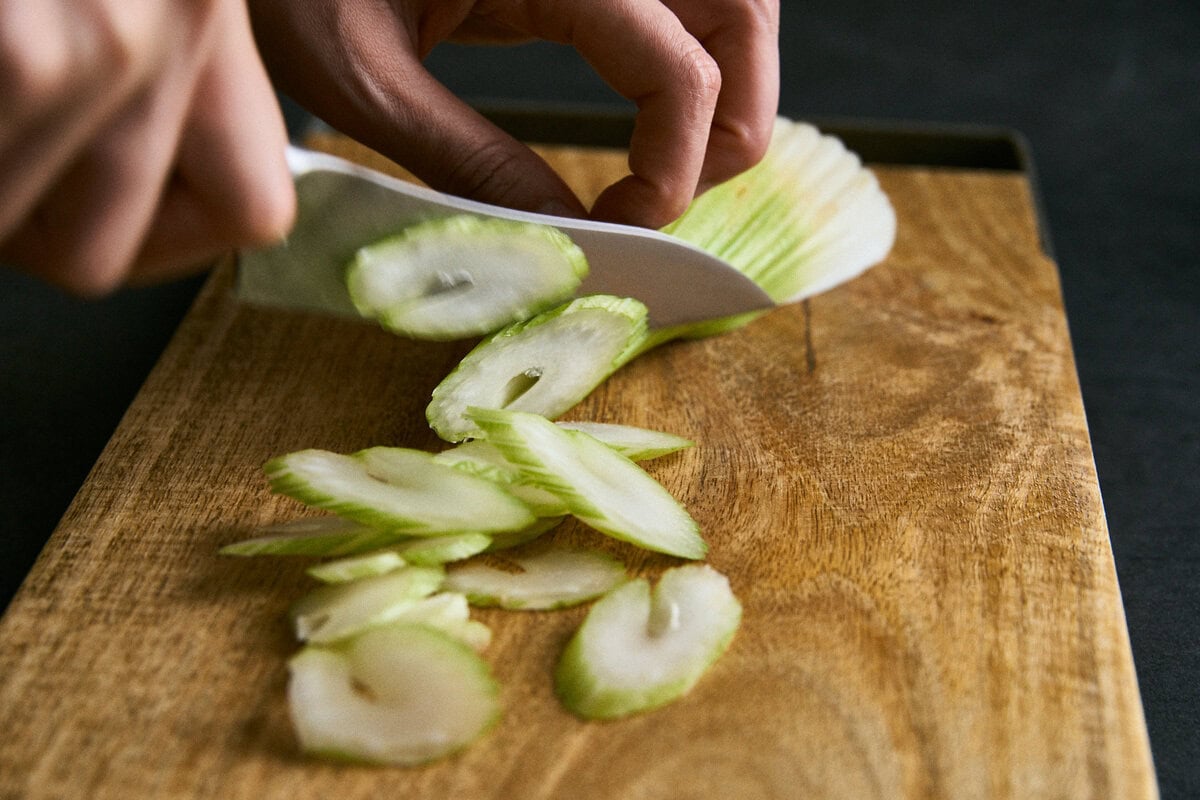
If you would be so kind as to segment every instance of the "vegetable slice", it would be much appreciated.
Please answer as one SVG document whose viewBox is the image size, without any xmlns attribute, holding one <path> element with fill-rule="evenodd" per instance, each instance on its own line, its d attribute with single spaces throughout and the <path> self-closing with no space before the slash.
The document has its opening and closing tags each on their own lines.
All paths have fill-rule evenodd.
<svg viewBox="0 0 1200 800">
<path fill-rule="evenodd" d="M 565 233 L 548 225 L 477 217 L 465 214 L 418 223 L 393 236 L 360 249 L 347 270 L 347 286 L 352 300 L 363 316 L 377 319 L 383 326 L 396 333 L 414 338 L 451 339 L 482 335 L 526 319 L 571 297 L 588 271 L 586 257 Z"/>
<path fill-rule="evenodd" d="M 461 749 L 489 729 L 499 719 L 498 686 L 486 664 L 470 648 L 439 631 L 417 625 L 398 625 L 371 630 L 337 648 L 306 647 L 290 661 L 289 703 L 294 729 L 305 752 L 354 761 L 406 766 L 424 763 Z"/>
<path fill-rule="evenodd" d="M 385 574 L 344 583 L 330 584 L 317 588 L 294 604 L 290 611 L 297 638 L 303 641 L 330 642 L 352 636 L 366 629 L 397 620 L 418 600 L 435 592 L 444 580 L 444 572 L 441 568 L 421 567 L 405 567 Z"/>
<path fill-rule="evenodd" d="M 670 433 L 626 425 L 585 421 L 557 421 L 558 425 L 567 429 L 581 431 L 597 439 L 633 461 L 650 460 L 695 446 L 693 441 Z"/>
<path fill-rule="evenodd" d="M 327 509 L 357 522 L 410 535 L 432 535 L 470 531 L 483 532 L 513 530 L 529 525 L 535 518 L 527 507 L 497 484 L 436 462 L 430 453 L 402 448 L 374 447 L 347 456 L 316 449 L 294 452 L 268 462 L 264 468 L 274 490 L 316 507 Z"/>
<path fill-rule="evenodd" d="M 430 426 L 446 441 L 458 441 L 478 435 L 478 429 L 466 416 L 467 408 L 473 406 L 533 412 L 553 419 L 571 408 L 636 353 L 647 335 L 647 309 L 634 299 L 597 295 L 578 299 L 499 332 L 470 351 L 455 370 L 436 387 L 426 413 Z"/>
<path fill-rule="evenodd" d="M 609 719 L 657 708 L 686 694 L 727 648 L 741 620 L 741 607 L 731 590 L 727 579 L 707 565 L 689 565 L 667 570 L 652 592 L 646 579 L 636 579 L 618 587 L 595 603 L 564 651 L 555 673 L 556 691 L 565 706 L 580 717 Z"/>
<path fill-rule="evenodd" d="M 606 534 L 651 550 L 685 558 L 702 559 L 707 549 L 696 522 L 676 499 L 636 464 L 587 434 L 562 428 L 535 414 L 474 408 L 468 414 L 484 431 L 488 440 L 523 471 L 528 481 L 559 496 L 577 518 Z"/>
<path fill-rule="evenodd" d="M 393 551 L 407 562 L 415 565 L 430 566 L 461 560 L 486 550 L 492 543 L 492 537 L 486 534 L 471 532 L 431 537 L 413 538 L 394 547 Z"/>
<path fill-rule="evenodd" d="M 566 504 L 554 494 L 524 482 L 520 468 L 507 460 L 500 451 L 487 441 L 478 439 L 461 443 L 455 447 L 436 455 L 435 460 L 501 484 L 520 500 L 539 518 L 561 517 L 569 513 Z M 539 535 L 534 533 L 529 538 Z"/>
<path fill-rule="evenodd" d="M 346 557 L 312 566 L 306 571 L 310 576 L 325 583 L 344 583 L 385 574 L 396 570 L 406 565 L 406 560 L 393 550 L 382 550 L 365 554 Z"/>
<path fill-rule="evenodd" d="M 502 559 L 508 570 L 486 560 L 474 560 L 456 565 L 448 570 L 445 585 L 446 589 L 463 593 L 472 605 L 534 610 L 555 609 L 576 605 L 604 594 L 626 578 L 624 565 L 607 554 L 594 550 L 570 547 L 557 547 L 530 554 L 509 556 Z"/>
<path fill-rule="evenodd" d="M 337 516 L 298 519 L 261 528 L 264 535 L 224 546 L 218 551 L 223 555 L 247 556 L 270 555 L 325 556 L 352 555 L 372 551 L 406 538 L 405 534 L 365 525 Z"/>
</svg>

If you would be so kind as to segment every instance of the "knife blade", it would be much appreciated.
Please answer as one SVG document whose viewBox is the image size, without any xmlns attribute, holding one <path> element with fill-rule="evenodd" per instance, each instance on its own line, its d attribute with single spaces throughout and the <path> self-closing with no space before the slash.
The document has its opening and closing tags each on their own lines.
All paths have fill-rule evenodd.
<svg viewBox="0 0 1200 800">
<path fill-rule="evenodd" d="M 551 225 L 565 232 L 585 253 L 591 270 L 576 294 L 609 294 L 636 298 L 648 305 L 651 327 L 660 328 L 772 308 L 775 304 L 756 284 L 732 266 L 694 246 L 658 232 L 637 227 L 519 211 L 456 197 L 404 181 L 334 156 L 291 146 L 286 153 L 297 191 L 298 206 L 295 227 L 284 242 L 268 248 L 240 252 L 235 294 L 244 302 L 360 318 L 346 290 L 343 272 L 357 250 L 413 223 L 462 213 Z"/>
</svg>

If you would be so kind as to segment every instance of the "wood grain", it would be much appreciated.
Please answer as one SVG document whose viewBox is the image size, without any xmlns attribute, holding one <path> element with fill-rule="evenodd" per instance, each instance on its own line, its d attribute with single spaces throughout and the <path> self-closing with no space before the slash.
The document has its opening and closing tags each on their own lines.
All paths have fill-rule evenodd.
<svg viewBox="0 0 1200 800">
<path fill-rule="evenodd" d="M 661 428 L 693 437 L 699 447 L 652 464 L 652 471 L 693 511 L 711 545 L 711 564 L 728 574 L 745 607 L 744 624 L 728 654 L 686 699 L 660 711 L 616 723 L 586 724 L 563 712 L 552 696 L 550 674 L 558 652 L 583 613 L 478 613 L 497 633 L 487 656 L 503 686 L 504 719 L 485 739 L 460 756 L 419 770 L 377 769 L 316 763 L 298 755 L 284 704 L 287 659 L 295 650 L 282 614 L 309 586 L 303 560 L 223 559 L 215 551 L 259 525 L 303 514 L 293 502 L 270 495 L 258 467 L 271 456 L 308 446 L 347 451 L 380 443 L 435 448 L 422 414 L 432 388 L 464 352 L 467 344 L 413 344 L 366 325 L 240 306 L 230 297 L 231 268 L 217 270 L 129 411 L 0 625 L 0 798 L 613 798 L 1142 798 L 1156 795 L 1150 754 L 1054 263 L 1039 254 L 1028 183 L 1018 174 L 890 168 L 877 170 L 899 213 L 899 238 L 892 257 L 860 279 L 717 339 L 665 346 L 620 371 L 570 416 Z M 621 155 L 554 148 L 546 155 L 587 196 L 622 172 Z M 647 575 L 670 564 L 570 525 L 560 536 L 605 546 Z"/>
</svg>

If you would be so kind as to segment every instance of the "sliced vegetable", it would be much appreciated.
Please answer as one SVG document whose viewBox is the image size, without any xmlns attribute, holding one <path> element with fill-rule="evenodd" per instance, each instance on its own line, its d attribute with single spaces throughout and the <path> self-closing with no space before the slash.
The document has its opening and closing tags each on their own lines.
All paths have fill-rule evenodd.
<svg viewBox="0 0 1200 800">
<path fill-rule="evenodd" d="M 566 707 L 579 716 L 591 719 L 609 719 L 657 708 L 686 694 L 727 648 L 741 620 L 741 607 L 731 590 L 727 579 L 707 565 L 688 565 L 665 571 L 652 593 L 645 578 L 623 584 L 596 602 L 564 651 L 555 673 L 556 692 Z"/>
<path fill-rule="evenodd" d="M 447 591 L 439 592 L 419 599 L 404 608 L 395 621 L 399 623 L 420 624 L 435 628 L 463 642 L 476 651 L 483 651 L 491 641 L 491 629 L 484 624 L 469 617 L 470 608 L 467 598 L 462 593 Z"/>
<path fill-rule="evenodd" d="M 472 350 L 452 373 L 436 387 L 426 413 L 430 425 L 444 440 L 459 441 L 479 434 L 478 428 L 465 416 L 468 406 L 526 411 L 553 418 L 570 409 L 637 352 L 646 336 L 647 314 L 645 306 L 636 300 L 599 295 L 580 298 L 495 334 Z"/>
<path fill-rule="evenodd" d="M 435 460 L 503 485 L 511 493 L 520 500 L 539 518 L 557 518 L 568 514 L 569 510 L 563 501 L 555 495 L 525 482 L 520 468 L 510 462 L 492 445 L 484 440 L 471 440 L 436 455 Z M 539 534 L 531 532 L 530 539 Z"/>
<path fill-rule="evenodd" d="M 584 432 L 616 450 L 630 460 L 637 461 L 651 460 L 663 456 L 694 446 L 694 441 L 669 433 L 626 425 L 585 421 L 560 421 L 556 423 L 561 427 Z"/>
<path fill-rule="evenodd" d="M 448 569 L 445 586 L 449 590 L 463 593 L 472 605 L 537 610 L 562 608 L 588 601 L 605 593 L 626 579 L 624 565 L 612 557 L 599 551 L 572 547 L 556 547 L 535 553 L 506 556 L 498 566 L 495 558 L 463 562 Z"/>
<path fill-rule="evenodd" d="M 512 548 L 529 542 L 541 536 L 558 527 L 567 518 L 565 509 L 562 516 L 553 516 L 541 517 L 532 525 L 522 530 L 495 534 L 492 538 L 492 542 L 485 552 L 495 552 Z"/>
<path fill-rule="evenodd" d="M 527 507 L 498 484 L 436 462 L 431 454 L 406 448 L 374 447 L 347 456 L 320 450 L 303 450 L 269 461 L 264 468 L 274 491 L 367 525 L 410 535 L 433 535 L 466 531 L 485 532 L 521 529 L 536 519 Z"/>
<path fill-rule="evenodd" d="M 347 271 L 347 285 L 352 300 L 363 316 L 376 319 L 392 332 L 415 338 L 452 339 L 487 334 L 512 323 L 520 322 L 571 297 L 588 271 L 586 257 L 567 235 L 555 228 L 539 224 L 477 217 L 466 214 L 414 224 L 399 234 L 360 249 Z"/>
<path fill-rule="evenodd" d="M 310 576 L 325 583 L 345 583 L 363 578 L 381 575 L 394 571 L 406 565 L 406 561 L 395 550 L 381 550 L 365 554 L 346 557 L 312 566 L 306 571 Z"/>
<path fill-rule="evenodd" d="M 520 467 L 527 481 L 560 497 L 574 516 L 606 534 L 651 550 L 685 558 L 702 559 L 707 549 L 696 522 L 670 493 L 636 464 L 587 434 L 562 428 L 533 413 L 471 408 L 469 416 L 508 460 Z"/>
<path fill-rule="evenodd" d="M 492 537 L 486 534 L 469 532 L 432 537 L 413 538 L 400 544 L 393 548 L 394 552 L 407 562 L 415 565 L 432 566 L 464 559 L 488 549 L 492 543 Z"/>
<path fill-rule="evenodd" d="M 370 630 L 338 647 L 306 647 L 290 661 L 289 705 L 299 743 L 306 752 L 346 760 L 404 766 L 420 764 L 449 754 L 473 742 L 499 719 L 498 687 L 487 666 L 469 647 L 439 631 L 418 625 L 398 625 Z"/>
<path fill-rule="evenodd" d="M 335 641 L 349 637 L 367 629 L 400 619 L 415 602 L 435 592 L 444 580 L 444 571 L 439 568 L 410 566 L 377 576 L 364 578 L 346 583 L 330 584 L 317 588 L 294 604 L 290 612 L 298 640 L 318 643 Z"/>
<path fill-rule="evenodd" d="M 339 517 L 330 516 L 298 519 L 261 528 L 262 536 L 224 546 L 219 552 L 223 555 L 247 556 L 270 555 L 324 556 L 352 555 L 376 550 L 406 538 L 405 534 L 366 525 Z"/>
</svg>

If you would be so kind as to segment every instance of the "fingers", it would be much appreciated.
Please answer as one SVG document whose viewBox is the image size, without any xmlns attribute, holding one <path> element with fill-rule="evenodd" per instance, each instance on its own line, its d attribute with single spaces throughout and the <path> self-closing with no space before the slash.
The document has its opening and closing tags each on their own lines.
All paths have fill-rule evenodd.
<svg viewBox="0 0 1200 800">
<path fill-rule="evenodd" d="M 39 199 L 70 165 L 75 156 L 137 88 L 149 59 L 126 56 L 130 39 L 137 39 L 101 8 L 50 1 L 40 3 L 0 2 L 0 139 L 0 241 L 4 240 L 35 207 Z"/>
<path fill-rule="evenodd" d="M 533 0 L 504 7 L 496 15 L 501 22 L 526 29 L 539 37 L 572 44 L 608 84 L 638 106 L 629 159 L 631 174 L 602 192 L 591 212 L 600 219 L 658 228 L 680 215 L 694 195 L 704 161 L 710 126 L 723 79 L 717 63 L 672 11 L 657 0 L 619 0 L 598 4 L 581 0 Z"/>
<path fill-rule="evenodd" d="M 267 64 L 284 90 L 331 125 L 400 163 L 434 188 L 464 197 L 525 210 L 581 216 L 587 212 L 567 186 L 541 158 L 483 118 L 434 79 L 419 62 L 419 51 L 456 28 L 470 8 L 471 2 L 440 2 L 426 18 L 400 16 L 396 9 L 382 2 L 315 3 L 298 14 L 290 0 L 259 0 L 251 6 L 256 33 Z M 304 61 L 293 58 L 298 48 L 309 55 Z"/>
<path fill-rule="evenodd" d="M 0 149 L 0 159 L 33 155 L 40 186 L 0 187 L 6 210 L 13 195 L 27 202 L 7 235 L 0 230 L 0 258 L 77 293 L 94 296 L 115 288 L 133 273 L 194 262 L 199 254 L 210 255 L 241 244 L 280 238 L 290 222 L 294 200 L 283 157 L 285 138 L 273 95 L 255 53 L 241 3 L 222 0 L 209 4 L 189 4 L 145 40 L 170 56 L 157 69 L 145 67 L 140 87 L 104 100 L 117 108 L 102 116 L 101 124 L 72 123 L 87 130 L 80 135 L 57 123 L 61 114 L 47 114 L 48 144 L 37 150 L 38 122 L 18 132 L 33 144 Z M 154 55 L 141 52 L 136 57 L 152 62 Z M 53 155 L 66 162 L 64 167 L 53 166 Z"/>
<path fill-rule="evenodd" d="M 111 88 L 115 101 L 90 87 L 87 97 L 73 99 L 82 109 L 74 120 L 53 120 L 64 115 L 51 112 L 46 143 L 36 154 L 20 147 L 7 149 L 5 156 L 25 153 L 42 181 L 30 197 L 33 207 L 3 244 L 5 258 L 62 287 L 83 295 L 98 295 L 115 287 L 124 277 L 150 223 L 162 185 L 169 170 L 197 58 L 176 27 L 156 31 L 155 49 L 179 55 L 166 63 L 156 77 L 124 95 L 120 87 Z M 138 63 L 128 73 L 143 78 L 156 54 L 137 50 L 127 36 L 115 49 L 131 47 L 129 59 Z M 105 29 L 113 40 L 120 38 L 121 21 L 108 16 L 96 26 Z M 30 125 L 23 136 L 35 138 L 43 124 Z M 56 102 L 69 104 L 75 91 L 65 90 Z M 95 121 L 97 107 L 119 106 Z M 86 141 L 73 146 L 80 133 L 72 128 L 85 128 Z M 3 193 L 7 202 L 14 195 Z"/>
<path fill-rule="evenodd" d="M 531 0 L 495 7 L 487 19 L 529 31 L 540 37 L 571 43 L 613 88 L 636 103 L 638 109 L 628 162 L 632 174 L 603 191 L 591 213 L 597 218 L 659 228 L 682 213 L 696 194 L 747 169 L 761 159 L 768 143 L 778 105 L 778 0 L 620 0 L 599 5 L 581 0 Z"/>
<path fill-rule="evenodd" d="M 295 216 L 295 192 L 284 154 L 288 138 L 274 94 L 258 56 L 241 3 L 231 3 L 232 12 L 221 20 L 215 34 L 213 52 L 198 79 L 178 150 L 175 172 L 166 189 L 131 276 L 138 282 L 179 274 L 203 265 L 233 248 L 271 244 L 284 238 Z"/>
<path fill-rule="evenodd" d="M 716 61 L 721 71 L 722 85 L 713 119 L 697 194 L 756 165 L 768 146 L 778 108 L 780 71 L 778 46 L 779 0 L 716 0 L 700 3 L 689 0 L 667 0 L 667 4 L 678 16 L 687 29 L 695 35 Z"/>
</svg>

